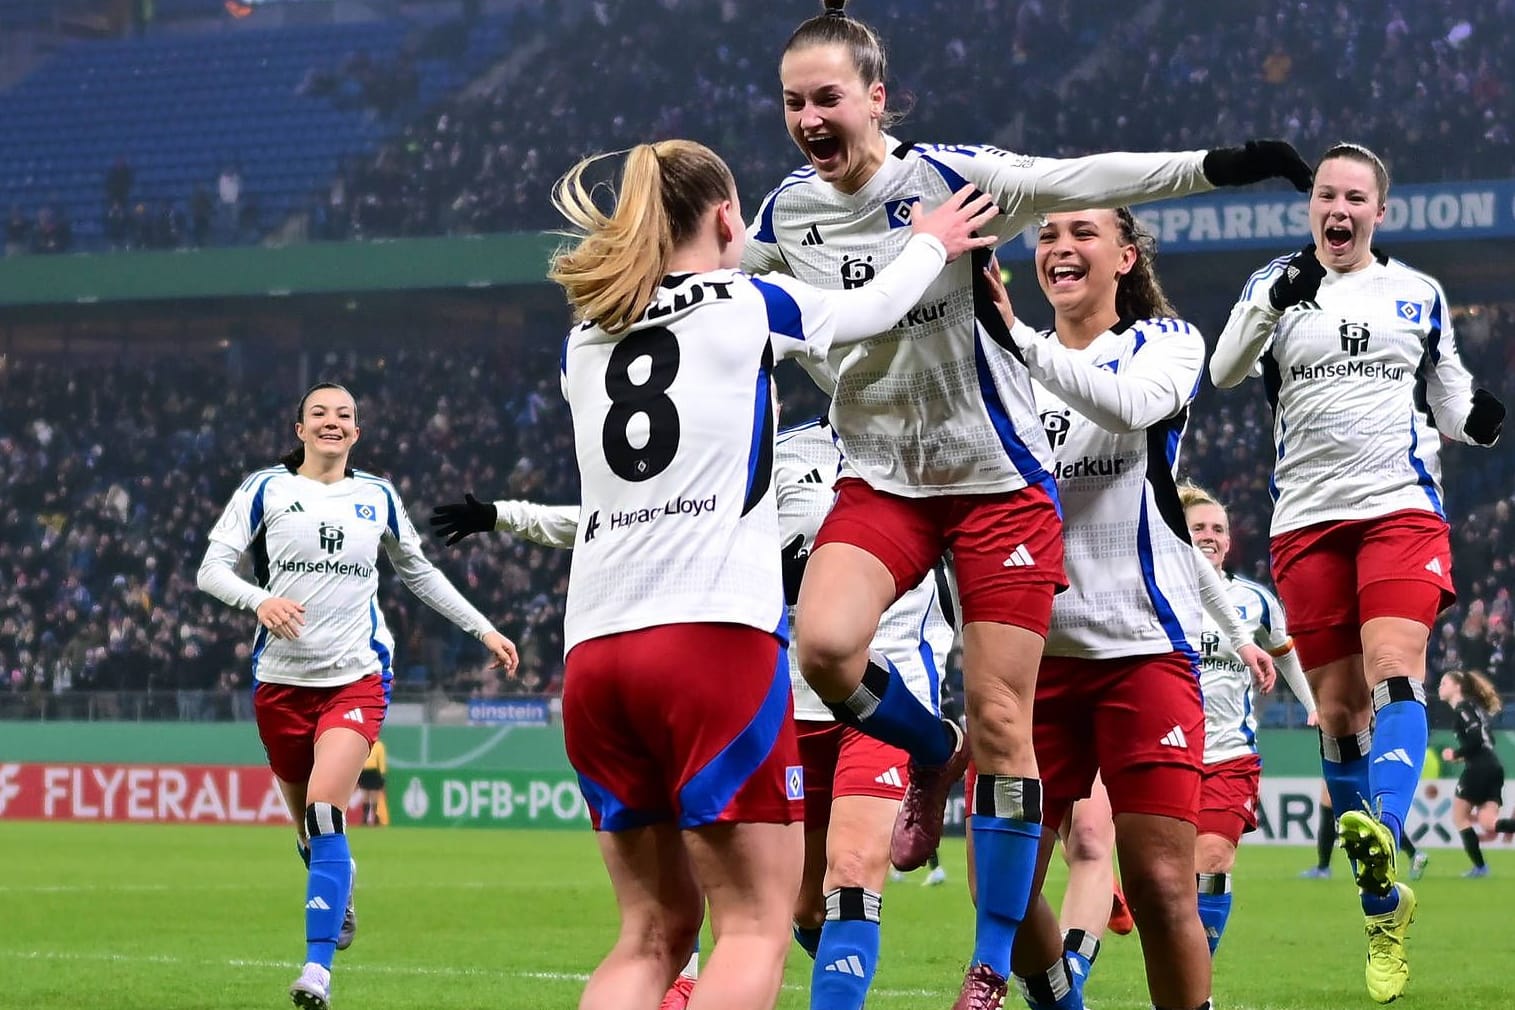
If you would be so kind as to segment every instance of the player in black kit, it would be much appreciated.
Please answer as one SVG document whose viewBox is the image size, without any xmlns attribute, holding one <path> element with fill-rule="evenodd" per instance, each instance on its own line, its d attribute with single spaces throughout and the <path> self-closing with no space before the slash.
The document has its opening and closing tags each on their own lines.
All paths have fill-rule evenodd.
<svg viewBox="0 0 1515 1010">
<path fill-rule="evenodd" d="M 1495 832 L 1505 773 L 1494 747 L 1491 720 L 1503 707 L 1497 691 L 1486 677 L 1474 672 L 1450 671 L 1443 675 L 1439 687 L 1439 698 L 1455 709 L 1457 745 L 1442 750 L 1443 761 L 1464 761 L 1464 768 L 1457 782 L 1453 812 L 1453 818 L 1473 867 L 1462 876 L 1472 878 L 1488 876 L 1489 871 L 1481 852 L 1479 830 L 1491 834 Z"/>
</svg>

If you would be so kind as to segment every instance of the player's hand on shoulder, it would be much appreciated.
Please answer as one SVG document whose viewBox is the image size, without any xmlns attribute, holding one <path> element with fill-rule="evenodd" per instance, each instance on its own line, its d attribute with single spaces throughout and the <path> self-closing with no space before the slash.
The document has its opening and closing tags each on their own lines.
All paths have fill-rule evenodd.
<svg viewBox="0 0 1515 1010">
<path fill-rule="evenodd" d="M 994 246 L 1000 240 L 992 235 L 982 236 L 975 233 L 1000 213 L 991 196 L 982 193 L 974 186 L 965 186 L 939 206 L 929 211 L 923 211 L 918 203 L 910 221 L 914 233 L 931 235 L 941 241 L 946 250 L 946 258 L 949 263 L 965 252 Z"/>
<path fill-rule="evenodd" d="M 1269 289 L 1269 301 L 1275 310 L 1282 311 L 1301 302 L 1314 299 L 1326 274 L 1325 268 L 1316 255 L 1316 248 L 1313 241 L 1289 259 L 1283 270 Z"/>
<path fill-rule="evenodd" d="M 289 599 L 275 596 L 266 600 L 257 607 L 256 612 L 259 623 L 275 637 L 288 640 L 298 638 L 305 621 L 305 608 L 301 604 Z"/>
<path fill-rule="evenodd" d="M 1285 178 L 1300 192 L 1309 192 L 1313 182 L 1313 172 L 1294 147 L 1286 141 L 1273 139 L 1247 141 L 1243 146 L 1218 148 L 1207 151 L 1202 163 L 1202 170 L 1206 180 L 1216 187 L 1244 186 L 1274 178 Z"/>
<path fill-rule="evenodd" d="M 1238 651 L 1238 656 L 1250 671 L 1257 687 L 1265 693 L 1271 692 L 1275 686 L 1277 675 L 1273 661 L 1266 651 L 1255 645 L 1250 644 L 1241 647 Z"/>
<path fill-rule="evenodd" d="M 482 643 L 492 656 L 491 669 L 500 669 L 513 679 L 518 673 L 519 659 L 515 644 L 497 631 L 490 631 L 480 638 Z"/>
<path fill-rule="evenodd" d="M 451 546 L 469 535 L 493 531 L 498 518 L 496 506 L 492 503 L 479 501 L 470 493 L 465 493 L 465 501 L 460 503 L 450 503 L 434 507 L 429 520 L 433 533 L 445 539 L 446 545 Z"/>
</svg>

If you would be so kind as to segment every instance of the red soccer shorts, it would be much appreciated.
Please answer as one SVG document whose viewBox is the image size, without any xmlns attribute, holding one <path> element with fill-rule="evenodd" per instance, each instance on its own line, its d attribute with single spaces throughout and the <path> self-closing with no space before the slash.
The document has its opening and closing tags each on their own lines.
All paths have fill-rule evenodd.
<svg viewBox="0 0 1515 1010">
<path fill-rule="evenodd" d="M 1174 652 L 1105 660 L 1044 656 L 1039 670 L 1033 712 L 1033 742 L 1042 780 L 1044 826 L 1056 830 L 1075 801 L 1088 796 L 1097 772 L 1102 774 L 1114 814 L 1129 813 L 1161 815 L 1195 823 L 1199 807 L 1205 719 L 1197 674 L 1189 656 Z"/>
<path fill-rule="evenodd" d="M 1238 845 L 1243 834 L 1256 830 L 1260 783 L 1261 761 L 1255 754 L 1203 766 L 1199 817 L 1197 825 L 1199 834 L 1214 834 L 1228 839 L 1234 847 Z"/>
<path fill-rule="evenodd" d="M 1323 523 L 1277 535 L 1271 541 L 1272 566 L 1275 581 L 1303 667 L 1309 670 L 1361 652 L 1360 627 L 1375 617 L 1400 617 L 1432 627 L 1437 614 L 1456 600 L 1451 577 L 1451 555 L 1448 523 L 1430 511 L 1408 509 L 1369 519 Z"/>
<path fill-rule="evenodd" d="M 775 635 L 739 624 L 671 624 L 600 637 L 577 644 L 566 657 L 562 708 L 567 755 L 577 774 L 596 830 L 622 831 L 672 819 L 686 830 L 720 822 L 793 823 L 803 817 L 804 778 L 795 737 L 787 661 Z"/>
<path fill-rule="evenodd" d="M 805 793 L 804 816 L 806 831 L 824 828 L 829 824 L 832 799 L 850 796 L 866 796 L 902 801 L 909 778 L 909 756 L 905 751 L 877 740 L 838 722 L 800 720 L 795 722 L 800 756 L 804 767 Z"/>
<path fill-rule="evenodd" d="M 253 692 L 256 723 L 270 766 L 277 778 L 290 783 L 307 783 L 313 766 L 315 742 L 327 731 L 334 728 L 350 729 L 364 737 L 370 747 L 378 737 L 386 714 L 388 701 L 388 678 L 379 674 L 371 674 L 351 683 L 334 687 L 307 687 L 257 681 Z"/>
<path fill-rule="evenodd" d="M 877 490 L 858 478 L 844 478 L 837 483 L 837 499 L 816 536 L 815 547 L 831 542 L 849 543 L 870 553 L 886 566 L 895 580 L 896 598 L 915 586 L 950 551 L 964 623 L 983 621 L 1019 626 L 1046 637 L 1054 594 L 1067 585 L 1063 567 L 1062 522 L 1056 505 L 1046 489 L 1036 485 L 1004 494 L 981 495 L 961 494 L 909 499 Z"/>
</svg>

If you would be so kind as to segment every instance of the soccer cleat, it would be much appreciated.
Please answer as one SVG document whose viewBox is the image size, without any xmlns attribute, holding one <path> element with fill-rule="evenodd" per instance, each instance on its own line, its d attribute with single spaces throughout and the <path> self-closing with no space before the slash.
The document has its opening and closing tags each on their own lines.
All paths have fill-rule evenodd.
<svg viewBox="0 0 1515 1010">
<path fill-rule="evenodd" d="M 1414 894 L 1405 884 L 1395 884 L 1400 900 L 1393 910 L 1383 914 L 1365 916 L 1365 927 L 1368 943 L 1368 955 L 1366 965 L 1366 980 L 1369 994 L 1377 1003 L 1389 1003 L 1400 997 L 1404 992 L 1409 974 L 1406 952 L 1406 935 L 1416 912 L 1417 902 Z"/>
<path fill-rule="evenodd" d="M 952 1006 L 952 1010 L 1002 1010 L 1007 990 L 1007 980 L 985 964 L 978 964 L 970 968 L 964 980 L 958 998 Z"/>
<path fill-rule="evenodd" d="M 1490 873 L 1488 865 L 1473 867 L 1461 874 L 1464 879 L 1475 879 L 1488 877 Z"/>
<path fill-rule="evenodd" d="M 910 871 L 921 867 L 939 847 L 943 826 L 944 811 L 951 787 L 965 774 L 970 756 L 965 735 L 954 721 L 943 719 L 942 723 L 953 736 L 955 743 L 953 753 L 943 765 L 927 766 L 911 761 L 909 783 L 892 832 L 890 854 L 893 867 L 903 871 Z"/>
<path fill-rule="evenodd" d="M 1409 875 L 1410 879 L 1414 881 L 1422 880 L 1430 860 L 1429 855 L 1423 851 L 1417 851 L 1412 860 Z"/>
<path fill-rule="evenodd" d="M 1347 811 L 1339 821 L 1339 835 L 1343 849 L 1356 866 L 1356 884 L 1363 890 L 1376 896 L 1387 896 L 1393 888 L 1397 879 L 1394 837 L 1380 821 L 1367 811 Z"/>
<path fill-rule="evenodd" d="M 902 871 L 892 868 L 889 871 L 889 880 L 896 883 L 903 882 L 906 878 L 906 874 Z"/>
<path fill-rule="evenodd" d="M 665 994 L 657 1010 L 685 1010 L 690 1000 L 695 984 L 695 980 L 681 974 Z"/>
<path fill-rule="evenodd" d="M 304 1010 L 329 1010 L 330 1002 L 330 971 L 315 962 L 307 962 L 297 980 L 291 985 L 289 990 L 293 1005 Z"/>
<path fill-rule="evenodd" d="M 924 880 L 922 886 L 927 887 L 939 886 L 945 883 L 947 878 L 945 868 L 938 866 L 930 871 Z"/>
<path fill-rule="evenodd" d="M 340 951 L 348 949 L 351 945 L 355 936 L 357 924 L 353 894 L 355 890 L 356 870 L 356 860 L 350 860 L 352 871 L 352 884 L 336 943 L 336 949 Z"/>
<path fill-rule="evenodd" d="M 1332 878 L 1332 872 L 1330 866 L 1322 867 L 1316 866 L 1300 872 L 1297 876 L 1302 879 L 1328 880 Z"/>
<path fill-rule="evenodd" d="M 1108 922 L 1108 927 L 1110 931 L 1118 935 L 1129 935 L 1135 928 L 1135 922 L 1118 881 L 1115 886 L 1112 898 L 1112 908 Z"/>
</svg>

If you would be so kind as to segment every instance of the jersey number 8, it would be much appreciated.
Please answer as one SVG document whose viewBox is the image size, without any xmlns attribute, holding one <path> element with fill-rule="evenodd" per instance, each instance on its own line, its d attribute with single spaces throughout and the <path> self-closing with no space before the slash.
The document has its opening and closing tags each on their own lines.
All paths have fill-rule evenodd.
<svg viewBox="0 0 1515 1010">
<path fill-rule="evenodd" d="M 675 335 L 668 328 L 654 327 L 634 332 L 618 342 L 610 356 L 605 378 L 605 388 L 612 405 L 606 416 L 602 431 L 602 444 L 608 466 L 616 475 L 629 482 L 646 481 L 663 472 L 672 462 L 678 449 L 681 427 L 676 405 L 667 393 L 680 368 L 680 349 Z M 647 438 L 642 446 L 633 445 L 629 429 L 638 414 L 646 415 Z M 651 366 L 644 381 L 637 382 L 632 379 L 632 366 L 645 357 Z"/>
</svg>

